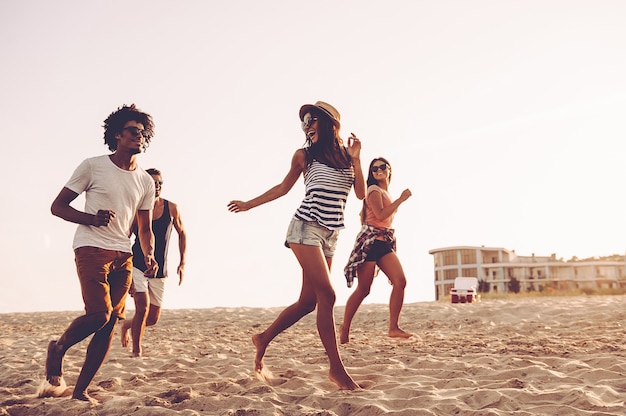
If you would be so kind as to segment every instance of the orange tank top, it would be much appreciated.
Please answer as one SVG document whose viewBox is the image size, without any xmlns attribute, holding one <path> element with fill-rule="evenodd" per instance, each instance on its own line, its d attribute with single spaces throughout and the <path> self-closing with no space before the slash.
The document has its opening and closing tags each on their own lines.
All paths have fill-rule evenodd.
<svg viewBox="0 0 626 416">
<path fill-rule="evenodd" d="M 369 197 L 374 192 L 378 192 L 382 195 L 383 207 L 384 208 L 392 204 L 391 195 L 385 190 L 376 185 L 371 185 L 367 190 L 367 196 L 368 200 L 366 212 L 366 224 L 371 225 L 377 228 L 392 228 L 393 218 L 395 213 L 382 220 L 377 219 L 373 211 L 369 202 Z"/>
</svg>

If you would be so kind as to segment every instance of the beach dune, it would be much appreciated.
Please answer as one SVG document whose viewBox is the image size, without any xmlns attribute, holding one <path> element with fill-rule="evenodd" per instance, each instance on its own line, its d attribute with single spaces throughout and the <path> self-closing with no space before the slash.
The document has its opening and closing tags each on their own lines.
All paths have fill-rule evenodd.
<svg viewBox="0 0 626 416">
<path fill-rule="evenodd" d="M 418 335 L 408 340 L 387 338 L 388 305 L 363 305 L 354 319 L 350 342 L 339 347 L 347 370 L 364 389 L 356 392 L 339 391 L 328 379 L 328 363 L 315 328 L 315 312 L 275 339 L 266 352 L 265 365 L 274 375 L 267 383 L 259 379 L 253 370 L 254 348 L 249 338 L 266 327 L 282 308 L 217 308 L 190 310 L 164 310 L 158 326 L 148 328 L 144 339 L 144 358 L 131 358 L 131 350 L 120 347 L 118 327 L 113 348 L 87 392 L 101 403 L 96 406 L 66 397 L 38 398 L 37 391 L 43 380 L 47 343 L 61 334 L 78 312 L 20 313 L 0 314 L 0 415 L 325 415 L 626 415 L 626 296 L 584 296 L 576 297 L 526 297 L 467 304 L 432 302 L 406 304 L 400 320 L 403 328 Z M 69 389 L 74 385 L 85 356 L 86 340 L 69 351 L 65 359 L 64 372 Z M 344 307 L 335 308 L 338 324 Z"/>
</svg>

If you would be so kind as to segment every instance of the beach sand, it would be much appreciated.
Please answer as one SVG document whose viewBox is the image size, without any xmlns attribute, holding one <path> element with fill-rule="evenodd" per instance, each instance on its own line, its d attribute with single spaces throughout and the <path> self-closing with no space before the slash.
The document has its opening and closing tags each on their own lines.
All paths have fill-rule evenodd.
<svg viewBox="0 0 626 416">
<path fill-rule="evenodd" d="M 254 348 L 249 338 L 267 326 L 283 308 L 216 308 L 197 310 L 164 310 L 159 325 L 147 329 L 144 341 L 144 358 L 131 358 L 130 349 L 121 348 L 118 326 L 113 348 L 87 392 L 101 402 L 96 406 L 67 397 L 39 398 L 35 395 L 44 377 L 47 342 L 59 336 L 78 312 L 20 313 L 0 314 L 0 415 L 323 415 L 626 415 L 626 296 L 581 296 L 486 300 L 472 304 L 428 302 L 405 305 L 401 319 L 403 328 L 419 336 L 406 340 L 387 338 L 388 305 L 363 305 L 355 317 L 350 343 L 339 347 L 348 372 L 366 389 L 354 392 L 339 391 L 327 377 L 328 363 L 315 328 L 315 312 L 276 338 L 267 351 L 264 364 L 275 376 L 270 385 L 259 380 L 253 370 Z M 85 356 L 86 340 L 69 350 L 64 363 L 65 379 L 72 388 Z M 339 324 L 344 307 L 334 309 Z"/>
</svg>

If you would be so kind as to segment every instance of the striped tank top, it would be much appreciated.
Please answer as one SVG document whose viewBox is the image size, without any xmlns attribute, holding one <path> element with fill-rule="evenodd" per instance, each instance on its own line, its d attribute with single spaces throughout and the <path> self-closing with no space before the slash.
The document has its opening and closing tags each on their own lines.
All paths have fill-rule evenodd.
<svg viewBox="0 0 626 416">
<path fill-rule="evenodd" d="M 352 166 L 346 169 L 334 168 L 314 160 L 307 168 L 304 174 L 305 197 L 293 218 L 304 221 L 314 221 L 331 230 L 344 229 L 344 211 L 347 198 L 354 181 L 354 171 Z"/>
</svg>

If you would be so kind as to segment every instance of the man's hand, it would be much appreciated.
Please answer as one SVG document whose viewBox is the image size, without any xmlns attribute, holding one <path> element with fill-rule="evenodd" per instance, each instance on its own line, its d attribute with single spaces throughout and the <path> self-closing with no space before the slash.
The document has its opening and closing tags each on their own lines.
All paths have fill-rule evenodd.
<svg viewBox="0 0 626 416">
<path fill-rule="evenodd" d="M 94 215 L 93 221 L 92 225 L 97 227 L 104 226 L 108 226 L 111 221 L 115 218 L 116 214 L 114 211 L 108 210 L 98 210 L 97 214 Z"/>
<path fill-rule="evenodd" d="M 144 272 L 144 276 L 149 278 L 154 277 L 156 276 L 158 269 L 158 264 L 155 259 L 153 255 L 149 255 L 151 256 L 145 256 L 146 271 Z"/>
<path fill-rule="evenodd" d="M 184 264 L 179 264 L 178 269 L 177 267 L 177 272 L 179 276 L 179 286 L 181 285 L 184 277 Z"/>
<path fill-rule="evenodd" d="M 248 204 L 246 202 L 237 200 L 233 200 L 228 203 L 228 210 L 231 212 L 236 212 L 234 213 L 247 211 L 249 208 Z"/>
</svg>

